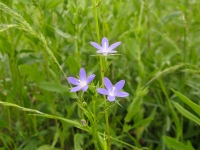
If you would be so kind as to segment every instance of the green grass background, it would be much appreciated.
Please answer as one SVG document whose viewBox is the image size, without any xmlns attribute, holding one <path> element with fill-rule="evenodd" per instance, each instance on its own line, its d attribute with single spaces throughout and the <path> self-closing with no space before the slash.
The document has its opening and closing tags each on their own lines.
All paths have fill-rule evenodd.
<svg viewBox="0 0 200 150">
<path fill-rule="evenodd" d="M 124 89 L 130 96 L 118 101 L 122 106 L 115 105 L 108 110 L 111 136 L 116 140 L 111 139 L 112 149 L 137 149 L 160 150 L 200 150 L 200 106 L 200 70 L 199 66 L 200 42 L 200 0 L 109 0 L 95 1 L 95 8 L 90 0 L 0 0 L 0 109 L 0 150 L 40 150 L 95 149 L 93 144 L 92 135 L 81 129 L 81 116 L 76 101 L 77 95 L 69 92 L 70 86 L 67 80 L 67 76 L 77 76 L 80 68 L 84 67 L 88 74 L 95 73 L 96 77 L 92 85 L 96 85 L 101 81 L 98 57 L 91 57 L 97 53 L 89 42 L 91 41 L 98 42 L 94 11 L 97 9 L 100 37 L 108 37 L 110 43 L 121 41 L 121 45 L 116 49 L 121 56 L 116 57 L 104 74 L 115 83 L 123 78 L 126 82 Z M 91 105 L 91 96 L 95 89 L 90 88 L 84 97 L 87 104 Z M 102 134 L 105 130 L 105 124 L 102 118 L 97 126 Z M 35 110 L 48 114 L 55 116 L 39 117 L 32 114 L 39 113 Z M 67 120 L 63 120 L 55 117 L 56 116 Z"/>
</svg>

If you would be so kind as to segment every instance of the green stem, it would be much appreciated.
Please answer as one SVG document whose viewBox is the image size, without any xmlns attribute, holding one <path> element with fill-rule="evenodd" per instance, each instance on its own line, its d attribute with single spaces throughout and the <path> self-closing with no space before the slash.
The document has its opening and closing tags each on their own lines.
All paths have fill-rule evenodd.
<svg viewBox="0 0 200 150">
<path fill-rule="evenodd" d="M 110 150 L 110 136 L 109 127 L 108 114 L 106 110 L 105 114 L 106 126 L 107 133 L 107 137 L 108 147 L 107 146 L 108 150 Z"/>
<path fill-rule="evenodd" d="M 100 42 L 100 37 L 99 30 L 98 17 L 97 12 L 97 8 L 95 4 L 95 0 L 92 0 L 94 12 L 95 18 L 96 30 L 97 36 L 97 40 L 99 44 Z"/>
<path fill-rule="evenodd" d="M 100 43 L 100 38 L 99 29 L 98 18 L 97 9 L 98 5 L 95 5 L 95 0 L 92 0 L 94 12 L 95 20 L 96 27 L 97 39 L 98 43 Z M 104 62 L 104 58 L 102 57 L 98 58 L 100 59 L 100 70 L 102 82 L 102 87 L 104 87 L 104 64 L 103 66 Z M 108 141 L 108 150 L 110 150 L 110 138 L 109 127 L 108 114 L 106 111 L 105 114 L 106 126 Z M 104 97 L 104 101 L 106 101 L 105 96 Z"/>
</svg>

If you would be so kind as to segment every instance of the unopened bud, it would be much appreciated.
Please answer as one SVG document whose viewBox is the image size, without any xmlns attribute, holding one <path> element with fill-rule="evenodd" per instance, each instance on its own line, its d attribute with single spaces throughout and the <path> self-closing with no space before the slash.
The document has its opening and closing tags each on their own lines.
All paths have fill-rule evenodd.
<svg viewBox="0 0 200 150">
<path fill-rule="evenodd" d="M 83 107 L 87 106 L 87 104 L 88 103 L 84 102 L 82 104 Z"/>
<path fill-rule="evenodd" d="M 84 126 L 88 125 L 86 124 L 86 120 L 85 119 L 81 119 L 81 124 Z"/>
</svg>

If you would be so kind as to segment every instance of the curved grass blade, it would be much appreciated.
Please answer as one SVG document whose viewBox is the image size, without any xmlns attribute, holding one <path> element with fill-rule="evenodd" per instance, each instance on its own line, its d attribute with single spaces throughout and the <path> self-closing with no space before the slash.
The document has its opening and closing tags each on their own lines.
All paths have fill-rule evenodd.
<svg viewBox="0 0 200 150">
<path fill-rule="evenodd" d="M 173 149 L 174 150 L 194 150 L 194 148 L 192 148 L 183 144 L 183 143 L 176 141 L 177 140 L 167 136 L 164 136 L 163 139 L 165 143 L 167 146 L 168 147 Z"/>
<path fill-rule="evenodd" d="M 174 105 L 179 112 L 180 113 L 185 117 L 194 122 L 198 124 L 199 126 L 200 124 L 200 119 L 185 109 L 180 105 L 178 103 L 174 102 L 173 103 Z"/>
<path fill-rule="evenodd" d="M 189 99 L 185 96 L 177 91 L 176 91 L 172 89 L 173 92 L 185 103 L 191 108 L 199 115 L 200 115 L 200 106 L 196 104 Z"/>
<path fill-rule="evenodd" d="M 20 29 L 27 32 L 33 36 L 39 39 L 42 44 L 42 46 L 46 49 L 47 53 L 48 53 L 59 68 L 64 75 L 66 79 L 67 79 L 67 78 L 62 68 L 58 62 L 56 58 L 51 50 L 48 45 L 46 40 L 44 36 L 40 33 L 35 32 L 32 28 L 26 21 L 23 17 L 8 7 L 2 3 L 0 3 L 0 10 L 1 10 L 5 13 L 6 13 L 10 15 L 14 18 L 19 21 L 19 25 L 17 26 L 11 26 L 13 27 L 17 27 L 15 28 Z"/>
</svg>

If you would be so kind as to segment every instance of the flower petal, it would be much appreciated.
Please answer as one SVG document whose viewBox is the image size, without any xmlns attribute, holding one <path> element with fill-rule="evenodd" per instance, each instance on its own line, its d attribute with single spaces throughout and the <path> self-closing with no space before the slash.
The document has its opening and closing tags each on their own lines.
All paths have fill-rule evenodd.
<svg viewBox="0 0 200 150">
<path fill-rule="evenodd" d="M 114 87 L 115 87 L 115 90 L 116 92 L 121 90 L 124 86 L 125 82 L 125 80 L 120 80 L 120 81 L 116 83 Z"/>
<path fill-rule="evenodd" d="M 129 93 L 125 92 L 117 92 L 115 95 L 115 96 L 120 97 L 125 97 L 129 96 Z"/>
<path fill-rule="evenodd" d="M 108 49 L 109 45 L 109 42 L 107 38 L 105 36 L 102 40 L 102 48 L 104 49 Z"/>
<path fill-rule="evenodd" d="M 68 78 L 68 82 L 74 85 L 79 85 L 81 83 L 78 81 L 79 80 L 73 77 L 68 77 L 67 80 Z"/>
<path fill-rule="evenodd" d="M 94 42 L 90 42 L 91 45 L 100 50 L 103 48 L 98 44 Z"/>
<path fill-rule="evenodd" d="M 84 68 L 81 68 L 79 74 L 80 80 L 82 81 L 86 81 L 87 80 L 86 77 L 86 73 Z"/>
<path fill-rule="evenodd" d="M 109 53 L 117 53 L 117 51 L 113 50 L 109 51 L 107 52 Z"/>
<path fill-rule="evenodd" d="M 108 95 L 107 99 L 110 101 L 114 101 L 115 100 L 115 96 L 112 96 Z"/>
<path fill-rule="evenodd" d="M 82 86 L 77 86 L 73 88 L 69 91 L 71 92 L 75 92 L 80 90 L 81 88 L 82 90 Z"/>
<path fill-rule="evenodd" d="M 111 91 L 113 86 L 111 82 L 108 78 L 104 77 L 104 83 L 105 87 L 109 90 L 107 91 Z"/>
<path fill-rule="evenodd" d="M 102 50 L 98 50 L 97 53 L 104 53 L 104 51 Z"/>
<path fill-rule="evenodd" d="M 102 88 L 98 88 L 97 91 L 99 93 L 103 95 L 108 95 L 108 91 L 106 89 Z"/>
<path fill-rule="evenodd" d="M 87 91 L 88 87 L 88 85 L 85 85 L 82 89 L 83 92 Z"/>
<path fill-rule="evenodd" d="M 103 53 L 103 55 L 108 55 L 106 54 L 110 53 L 102 50 L 98 50 L 100 51 L 97 51 L 97 53 Z"/>
<path fill-rule="evenodd" d="M 95 77 L 94 73 L 93 75 L 92 73 L 87 79 L 87 84 L 89 84 Z"/>
<path fill-rule="evenodd" d="M 121 44 L 121 42 L 117 42 L 113 44 L 109 47 L 109 50 L 113 50 L 114 49 Z"/>
</svg>

